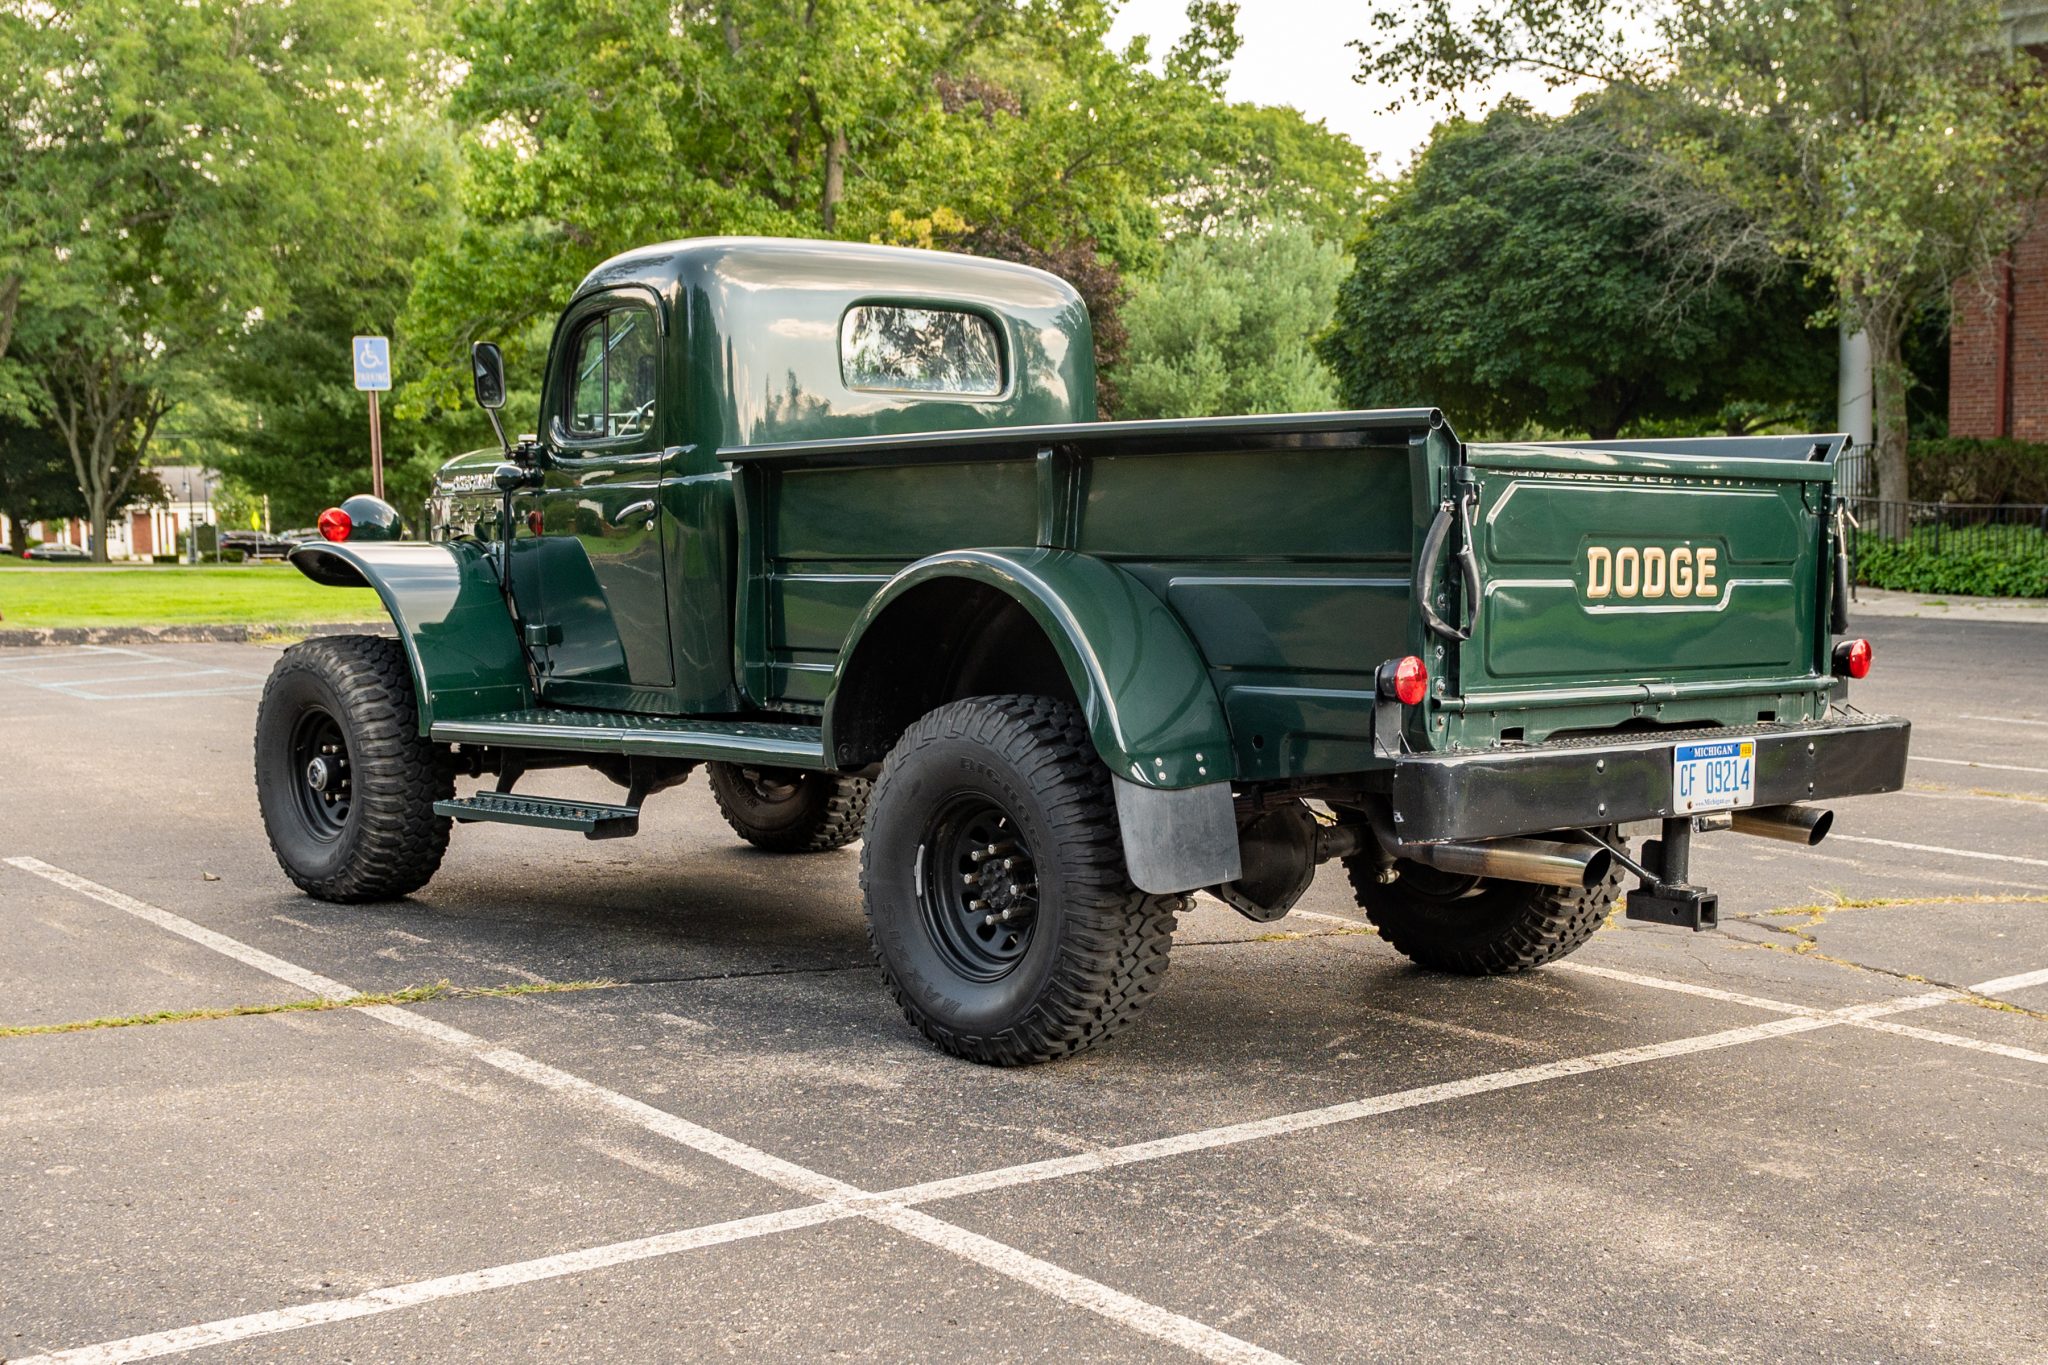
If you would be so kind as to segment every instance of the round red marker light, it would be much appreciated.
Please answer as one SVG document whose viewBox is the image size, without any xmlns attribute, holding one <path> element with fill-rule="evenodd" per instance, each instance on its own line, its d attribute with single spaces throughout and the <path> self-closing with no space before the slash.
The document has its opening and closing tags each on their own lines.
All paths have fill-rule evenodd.
<svg viewBox="0 0 2048 1365">
<path fill-rule="evenodd" d="M 1864 679 L 1870 671 L 1873 657 L 1872 647 L 1867 639 L 1860 638 L 1842 642 L 1834 648 L 1834 672 L 1852 679 Z"/>
<path fill-rule="evenodd" d="M 339 508 L 329 508 L 321 513 L 317 519 L 317 526 L 321 535 L 330 542 L 342 542 L 348 540 L 353 528 L 352 520 L 349 514 Z"/>
<path fill-rule="evenodd" d="M 1415 705 L 1421 703 L 1427 694 L 1428 674 L 1423 660 L 1415 656 L 1406 656 L 1393 664 L 1393 693 L 1397 700 L 1406 705 Z"/>
</svg>

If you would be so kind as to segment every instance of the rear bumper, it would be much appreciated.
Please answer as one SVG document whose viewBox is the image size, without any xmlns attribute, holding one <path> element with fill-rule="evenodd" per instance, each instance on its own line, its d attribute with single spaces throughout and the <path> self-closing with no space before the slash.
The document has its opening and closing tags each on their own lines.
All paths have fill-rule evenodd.
<svg viewBox="0 0 2048 1365">
<path fill-rule="evenodd" d="M 1483 839 L 1660 818 L 1671 809 L 1673 744 L 1702 738 L 1753 738 L 1757 746 L 1756 806 L 1769 806 L 1898 790 L 1903 786 L 1911 724 L 1900 717 L 1855 717 L 1798 725 L 1745 727 L 1613 742 L 1575 742 L 1463 753 L 1405 755 L 1394 762 L 1392 804 L 1397 836 L 1411 842 Z"/>
</svg>

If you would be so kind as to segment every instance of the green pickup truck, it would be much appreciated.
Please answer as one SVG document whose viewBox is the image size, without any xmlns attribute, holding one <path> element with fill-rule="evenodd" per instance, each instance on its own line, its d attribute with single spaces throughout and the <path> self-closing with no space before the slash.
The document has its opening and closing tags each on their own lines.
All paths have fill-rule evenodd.
<svg viewBox="0 0 2048 1365">
<path fill-rule="evenodd" d="M 798 855 L 862 841 L 861 878 L 872 945 L 889 989 L 914 1026 L 947 1052 L 998 1065 L 1070 1056 L 1117 1031 L 1161 984 L 1176 916 L 1204 889 L 1256 921 L 1284 916 L 1324 861 L 1341 860 L 1365 914 L 1393 946 L 1426 967 L 1471 975 L 1523 971 L 1573 952 L 1601 925 L 1624 885 L 1630 917 L 1700 929 L 1715 922 L 1716 896 L 1688 875 L 1692 836 L 1715 829 L 1813 844 L 1833 819 L 1821 801 L 1902 786 L 1909 726 L 1849 707 L 1845 687 L 1869 669 L 1868 643 L 1844 639 L 1848 577 L 1834 476 L 1843 436 L 1469 444 L 1432 408 L 1170 421 L 1096 422 L 1090 320 L 1076 292 L 1049 273 L 975 257 L 840 243 L 714 238 L 648 247 L 605 262 L 580 285 L 553 332 L 534 437 L 505 439 L 503 357 L 487 342 L 473 348 L 476 389 L 501 444 L 446 465 L 426 509 L 427 540 L 406 540 L 393 508 L 363 495 L 327 512 L 291 561 L 316 582 L 376 589 L 398 636 L 316 638 L 284 652 L 257 716 L 255 779 L 270 840 L 287 875 L 309 894 L 342 903 L 405 896 L 430 880 L 457 822 L 494 821 L 609 837 L 635 834 L 641 804 L 701 766 L 726 821 L 761 850 Z M 623 791 L 605 803 L 539 794 L 549 769 L 593 767 Z"/>
</svg>

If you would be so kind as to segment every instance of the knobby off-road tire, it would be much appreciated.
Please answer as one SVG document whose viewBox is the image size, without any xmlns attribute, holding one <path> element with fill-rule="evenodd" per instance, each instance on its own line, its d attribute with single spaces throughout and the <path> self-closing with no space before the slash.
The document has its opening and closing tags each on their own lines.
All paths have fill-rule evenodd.
<svg viewBox="0 0 2048 1365">
<path fill-rule="evenodd" d="M 1456 877 L 1404 860 L 1397 864 L 1402 875 L 1392 883 L 1381 884 L 1369 859 L 1344 860 L 1357 902 L 1385 941 L 1422 967 L 1460 975 L 1487 976 L 1524 972 L 1558 960 L 1584 945 L 1603 924 L 1620 891 L 1624 873 L 1618 864 L 1604 880 L 1587 889 L 1570 889 L 1509 881 Z"/>
<path fill-rule="evenodd" d="M 451 821 L 432 812 L 434 801 L 454 795 L 454 774 L 438 747 L 418 735 L 415 689 L 403 647 L 393 638 L 336 635 L 308 641 L 285 650 L 264 688 L 257 719 L 254 763 L 258 798 L 271 846 L 284 872 L 302 890 L 324 900 L 348 903 L 398 898 L 420 888 L 434 875 L 447 848 Z"/>
<path fill-rule="evenodd" d="M 1037 1063 L 1081 1053 L 1127 1025 L 1162 982 L 1182 896 L 1145 894 L 1127 877 L 1109 772 L 1094 752 L 1082 719 L 1068 704 L 1036 696 L 990 696 L 949 703 L 915 722 L 891 752 L 877 782 L 861 866 L 870 940 L 886 986 L 912 1025 L 945 1052 L 993 1066 Z"/>
<path fill-rule="evenodd" d="M 821 852 L 843 847 L 862 837 L 873 785 L 866 779 L 826 773 L 712 762 L 706 764 L 708 781 L 721 814 L 737 834 L 760 849 L 781 853 Z"/>
</svg>

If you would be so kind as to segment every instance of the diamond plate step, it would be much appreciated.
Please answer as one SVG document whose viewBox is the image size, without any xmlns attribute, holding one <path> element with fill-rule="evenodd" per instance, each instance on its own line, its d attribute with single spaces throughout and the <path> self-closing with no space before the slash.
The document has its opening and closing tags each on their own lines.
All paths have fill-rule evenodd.
<svg viewBox="0 0 2048 1365">
<path fill-rule="evenodd" d="M 561 751 L 590 752 L 738 762 L 815 769 L 827 767 L 820 729 L 815 725 L 665 717 L 628 713 L 571 710 L 566 708 L 537 708 L 434 723 L 430 736 L 437 741 Z"/>
<path fill-rule="evenodd" d="M 628 837 L 638 832 L 638 808 L 564 799 L 489 792 L 483 792 L 467 798 L 439 800 L 434 803 L 434 814 L 449 816 L 460 822 L 492 822 L 581 831 L 590 839 Z"/>
</svg>

